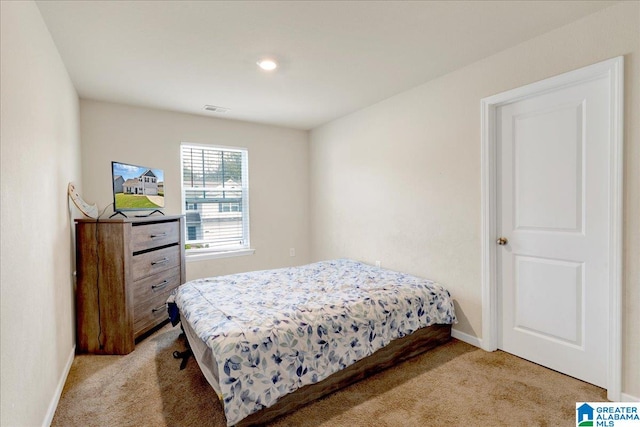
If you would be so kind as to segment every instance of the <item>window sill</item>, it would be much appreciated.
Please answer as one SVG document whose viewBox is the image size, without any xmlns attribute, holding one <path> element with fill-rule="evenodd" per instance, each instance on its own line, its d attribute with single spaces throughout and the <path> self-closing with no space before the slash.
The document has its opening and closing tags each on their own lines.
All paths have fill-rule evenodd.
<svg viewBox="0 0 640 427">
<path fill-rule="evenodd" d="M 186 257 L 187 262 L 201 261 L 215 259 L 234 257 L 241 256 L 253 255 L 255 253 L 255 249 L 242 249 L 238 250 L 234 250 L 218 252 L 214 251 L 206 252 L 200 252 L 190 253 L 187 250 Z"/>
</svg>

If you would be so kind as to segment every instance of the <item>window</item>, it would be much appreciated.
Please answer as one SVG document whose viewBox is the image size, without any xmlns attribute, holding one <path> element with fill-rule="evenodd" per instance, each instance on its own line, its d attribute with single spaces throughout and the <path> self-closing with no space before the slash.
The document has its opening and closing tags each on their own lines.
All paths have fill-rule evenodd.
<svg viewBox="0 0 640 427">
<path fill-rule="evenodd" d="M 219 206 L 219 212 L 239 212 L 241 209 L 241 204 L 239 203 L 220 203 Z"/>
<path fill-rule="evenodd" d="M 187 230 L 188 240 L 196 240 L 197 238 L 197 227 L 195 226 L 187 226 Z"/>
<path fill-rule="evenodd" d="M 249 250 L 248 167 L 247 150 L 243 149 L 187 144 L 182 144 L 181 150 L 183 210 L 186 218 L 187 255 L 194 255 L 208 253 Z"/>
</svg>

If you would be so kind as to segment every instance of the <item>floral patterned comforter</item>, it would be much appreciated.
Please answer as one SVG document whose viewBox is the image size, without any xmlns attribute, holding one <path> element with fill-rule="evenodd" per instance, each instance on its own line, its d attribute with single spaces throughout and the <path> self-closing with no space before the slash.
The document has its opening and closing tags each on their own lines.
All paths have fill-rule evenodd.
<svg viewBox="0 0 640 427">
<path fill-rule="evenodd" d="M 396 339 L 433 324 L 449 324 L 457 322 L 449 292 L 437 283 L 410 275 L 374 267 L 356 261 L 341 259 L 297 267 L 261 271 L 195 280 L 180 286 L 171 298 L 179 309 L 181 316 L 212 351 L 218 366 L 219 384 L 228 425 L 233 425 L 250 414 L 275 403 L 277 399 L 305 385 L 317 382 L 369 355 Z"/>
</svg>

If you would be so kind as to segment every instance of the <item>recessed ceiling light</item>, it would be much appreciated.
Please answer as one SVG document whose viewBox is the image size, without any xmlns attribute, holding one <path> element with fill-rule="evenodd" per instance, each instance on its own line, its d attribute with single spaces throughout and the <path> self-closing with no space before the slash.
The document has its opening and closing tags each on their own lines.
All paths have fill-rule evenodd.
<svg viewBox="0 0 640 427">
<path fill-rule="evenodd" d="M 268 71 L 272 71 L 276 69 L 278 65 L 275 60 L 271 59 L 262 59 L 257 62 L 257 65 L 263 70 Z"/>
</svg>

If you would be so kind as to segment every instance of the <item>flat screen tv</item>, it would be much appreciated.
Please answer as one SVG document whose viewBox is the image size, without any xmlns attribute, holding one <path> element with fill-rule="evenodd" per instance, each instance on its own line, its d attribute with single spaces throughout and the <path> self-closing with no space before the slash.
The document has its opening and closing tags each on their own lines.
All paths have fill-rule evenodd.
<svg viewBox="0 0 640 427">
<path fill-rule="evenodd" d="M 126 211 L 144 211 L 148 210 L 155 211 L 164 208 L 165 204 L 164 197 L 164 175 L 163 170 L 113 161 L 112 166 L 114 212 L 119 213 Z"/>
</svg>

